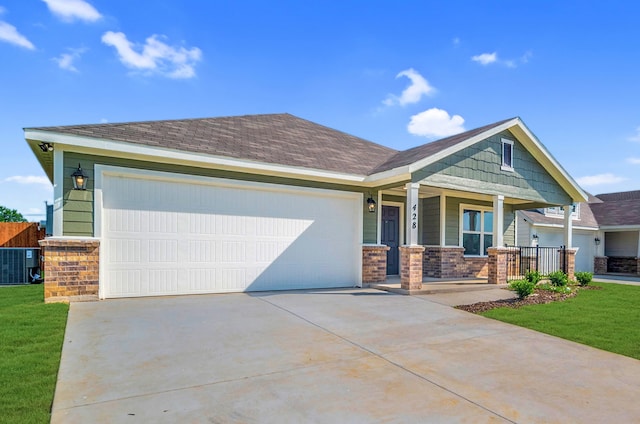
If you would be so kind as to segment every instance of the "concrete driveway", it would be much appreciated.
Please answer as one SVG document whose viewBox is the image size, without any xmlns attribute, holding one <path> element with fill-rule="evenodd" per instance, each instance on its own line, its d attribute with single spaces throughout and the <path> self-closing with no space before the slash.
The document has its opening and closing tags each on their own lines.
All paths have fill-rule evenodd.
<svg viewBox="0 0 640 424">
<path fill-rule="evenodd" d="M 52 423 L 81 423 L 92 422 L 131 423 L 324 422 L 328 423 L 415 422 L 583 422 L 640 422 L 640 361 L 588 347 L 463 312 L 419 296 L 411 297 L 364 289 L 216 295 L 114 300 L 71 305 L 52 417 Z"/>
</svg>

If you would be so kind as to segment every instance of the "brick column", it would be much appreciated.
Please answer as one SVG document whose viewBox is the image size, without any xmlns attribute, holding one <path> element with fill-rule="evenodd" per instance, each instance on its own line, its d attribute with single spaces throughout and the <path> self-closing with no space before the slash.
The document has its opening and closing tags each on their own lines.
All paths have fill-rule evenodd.
<svg viewBox="0 0 640 424">
<path fill-rule="evenodd" d="M 423 289 L 422 288 L 423 271 L 422 273 L 424 246 L 413 245 L 411 246 L 400 246 L 400 263 L 401 289 L 410 291 Z"/>
<path fill-rule="evenodd" d="M 567 262 L 566 269 L 566 273 L 569 281 L 575 281 L 575 257 L 578 249 L 566 249 L 566 258 Z M 562 268 L 563 264 L 564 258 L 561 257 L 560 263 Z"/>
<path fill-rule="evenodd" d="M 44 297 L 46 303 L 55 302 L 65 302 L 83 300 L 98 300 L 99 274 L 99 240 L 91 239 L 47 238 L 39 242 L 44 251 Z"/>
<path fill-rule="evenodd" d="M 363 245 L 362 250 L 362 283 L 366 284 L 384 282 L 386 279 L 387 257 L 387 252 L 391 247 L 384 245 Z"/>
<path fill-rule="evenodd" d="M 608 265 L 608 257 L 604 256 L 600 257 L 595 257 L 594 260 L 594 274 L 605 274 L 607 273 Z"/>
<path fill-rule="evenodd" d="M 487 249 L 488 251 L 488 284 L 507 284 L 507 256 L 510 249 L 503 247 L 491 247 Z"/>
<path fill-rule="evenodd" d="M 640 257 L 638 257 L 637 260 L 637 265 L 636 272 L 639 276 L 640 274 Z"/>
</svg>

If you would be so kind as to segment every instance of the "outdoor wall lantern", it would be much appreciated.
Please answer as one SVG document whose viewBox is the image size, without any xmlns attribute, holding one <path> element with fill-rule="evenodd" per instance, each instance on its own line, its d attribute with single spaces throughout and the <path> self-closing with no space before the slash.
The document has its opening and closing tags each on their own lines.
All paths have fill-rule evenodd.
<svg viewBox="0 0 640 424">
<path fill-rule="evenodd" d="M 539 240 L 537 239 L 539 238 L 537 234 L 533 234 L 532 238 L 535 240 Z"/>
<path fill-rule="evenodd" d="M 81 167 L 80 162 L 78 165 L 78 169 L 71 175 L 73 182 L 75 191 L 76 190 L 86 190 L 86 185 L 89 178 L 89 177 L 84 171 Z"/>
<path fill-rule="evenodd" d="M 594 241 L 596 245 L 596 246 L 600 245 L 601 240 L 597 237 L 594 240 Z"/>
<path fill-rule="evenodd" d="M 39 144 L 39 148 L 45 153 L 52 152 L 54 149 L 53 144 L 45 142 Z"/>
<path fill-rule="evenodd" d="M 368 208 L 370 213 L 372 213 L 376 212 L 376 203 L 375 201 L 370 194 L 367 200 Z"/>
</svg>

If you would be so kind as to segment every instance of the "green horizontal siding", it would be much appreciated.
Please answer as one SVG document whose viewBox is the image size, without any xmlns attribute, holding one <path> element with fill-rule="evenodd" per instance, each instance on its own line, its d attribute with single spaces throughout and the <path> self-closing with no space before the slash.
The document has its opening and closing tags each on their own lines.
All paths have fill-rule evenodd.
<svg viewBox="0 0 640 424">
<path fill-rule="evenodd" d="M 439 245 L 440 243 L 439 239 L 440 225 L 440 196 L 436 197 L 428 198 L 422 200 L 422 206 L 421 204 L 422 211 L 421 215 L 423 219 L 420 225 L 421 239 L 420 243 L 424 245 Z"/>
<path fill-rule="evenodd" d="M 94 155 L 88 155 L 72 152 L 64 152 L 63 158 L 64 172 L 63 197 L 64 201 L 63 212 L 63 234 L 69 236 L 93 236 L 94 206 L 93 196 L 95 179 L 94 166 L 99 164 L 113 166 L 199 176 L 221 178 L 305 187 L 336 190 L 363 193 L 363 243 L 375 243 L 377 239 L 377 214 L 368 212 L 366 200 L 370 194 L 377 200 L 377 191 L 353 186 L 301 180 L 280 177 L 241 173 L 214 169 L 201 168 L 129 159 L 116 158 Z M 70 176 L 78 168 L 78 162 L 89 176 L 86 191 L 73 190 L 73 185 Z"/>
</svg>

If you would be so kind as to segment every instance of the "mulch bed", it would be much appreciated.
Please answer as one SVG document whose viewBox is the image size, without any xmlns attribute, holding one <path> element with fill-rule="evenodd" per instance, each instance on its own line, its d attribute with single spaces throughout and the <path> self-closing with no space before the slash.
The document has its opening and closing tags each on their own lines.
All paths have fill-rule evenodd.
<svg viewBox="0 0 640 424">
<path fill-rule="evenodd" d="M 526 305 L 543 304 L 565 300 L 576 296 L 580 290 L 597 290 L 602 288 L 595 286 L 588 286 L 578 287 L 572 286 L 570 293 L 564 294 L 536 288 L 532 294 L 523 299 L 516 298 L 512 299 L 507 299 L 485 302 L 480 302 L 468 305 L 460 305 L 455 308 L 477 314 L 496 308 L 508 307 L 516 309 Z"/>
</svg>

